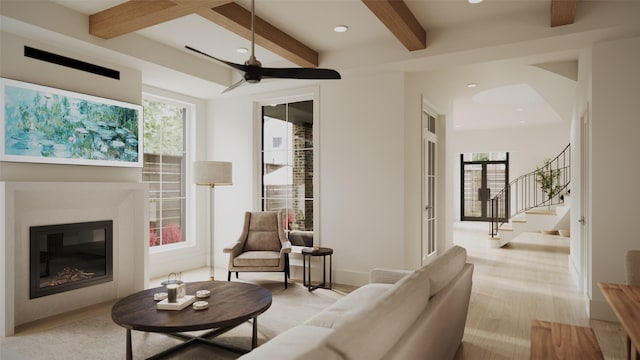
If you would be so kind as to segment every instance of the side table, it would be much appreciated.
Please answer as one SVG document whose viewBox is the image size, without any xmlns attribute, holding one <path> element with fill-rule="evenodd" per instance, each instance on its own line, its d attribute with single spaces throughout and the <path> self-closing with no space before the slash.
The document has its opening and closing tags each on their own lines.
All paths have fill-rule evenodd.
<svg viewBox="0 0 640 360">
<path fill-rule="evenodd" d="M 333 249 L 324 247 L 320 247 L 318 248 L 303 248 L 301 252 L 303 259 L 303 285 L 308 287 L 308 291 L 312 291 L 318 288 L 332 289 L 332 259 Z M 322 256 L 323 268 L 323 282 L 315 286 L 311 284 L 311 257 L 317 257 Z M 326 285 L 326 257 L 329 256 L 329 286 Z M 308 263 L 308 269 L 306 268 Z"/>
</svg>

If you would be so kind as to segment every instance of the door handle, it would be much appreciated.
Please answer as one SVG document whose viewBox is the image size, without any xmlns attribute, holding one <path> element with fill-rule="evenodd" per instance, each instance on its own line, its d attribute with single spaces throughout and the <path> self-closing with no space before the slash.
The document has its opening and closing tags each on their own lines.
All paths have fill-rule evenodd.
<svg viewBox="0 0 640 360">
<path fill-rule="evenodd" d="M 581 224 L 584 225 L 585 223 L 585 219 L 586 218 L 582 217 L 577 221 Z"/>
</svg>

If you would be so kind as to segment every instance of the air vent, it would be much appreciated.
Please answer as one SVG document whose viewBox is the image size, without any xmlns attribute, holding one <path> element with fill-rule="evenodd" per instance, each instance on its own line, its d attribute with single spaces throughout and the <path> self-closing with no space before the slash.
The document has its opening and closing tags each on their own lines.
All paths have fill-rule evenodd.
<svg viewBox="0 0 640 360">
<path fill-rule="evenodd" d="M 93 64 L 67 57 L 31 47 L 25 46 L 24 49 L 24 56 L 75 69 L 118 80 L 120 79 L 120 72 L 115 70 Z"/>
</svg>

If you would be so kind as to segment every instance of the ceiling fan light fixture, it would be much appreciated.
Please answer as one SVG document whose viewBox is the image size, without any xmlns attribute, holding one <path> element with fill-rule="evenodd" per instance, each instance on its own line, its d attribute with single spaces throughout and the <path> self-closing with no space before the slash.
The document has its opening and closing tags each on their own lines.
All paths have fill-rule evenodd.
<svg viewBox="0 0 640 360">
<path fill-rule="evenodd" d="M 348 26 L 344 25 L 337 25 L 333 28 L 334 32 L 341 33 L 343 33 L 349 30 Z"/>
<path fill-rule="evenodd" d="M 236 52 L 242 54 L 248 53 L 248 49 L 243 47 L 240 47 L 236 49 Z"/>
</svg>

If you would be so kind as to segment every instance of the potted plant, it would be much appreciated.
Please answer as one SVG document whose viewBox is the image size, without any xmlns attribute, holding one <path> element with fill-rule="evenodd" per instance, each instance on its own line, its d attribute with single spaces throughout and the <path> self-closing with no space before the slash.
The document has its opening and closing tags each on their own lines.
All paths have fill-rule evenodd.
<svg viewBox="0 0 640 360">
<path fill-rule="evenodd" d="M 551 200 L 554 196 L 558 194 L 562 187 L 558 183 L 558 179 L 560 175 L 560 169 L 552 169 L 549 159 L 545 159 L 542 167 L 540 168 L 537 167 L 535 173 L 536 177 L 536 181 L 539 185 L 541 190 L 547 196 L 547 200 L 551 205 Z"/>
</svg>

